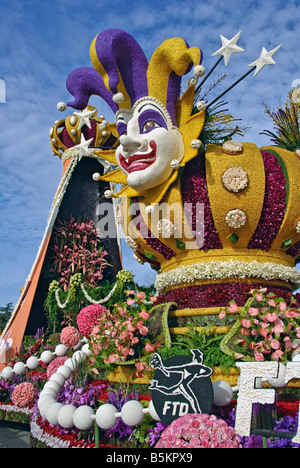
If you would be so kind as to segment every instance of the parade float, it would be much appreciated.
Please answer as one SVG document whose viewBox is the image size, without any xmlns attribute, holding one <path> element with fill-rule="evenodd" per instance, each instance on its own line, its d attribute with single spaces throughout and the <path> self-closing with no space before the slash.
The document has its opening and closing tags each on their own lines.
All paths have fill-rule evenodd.
<svg viewBox="0 0 300 468">
<path fill-rule="evenodd" d="M 202 51 L 179 38 L 168 39 L 157 48 L 149 61 L 135 39 L 123 30 L 109 29 L 99 34 L 90 46 L 91 67 L 80 67 L 69 74 L 65 85 L 74 99 L 67 104 L 58 103 L 58 110 L 75 109 L 72 115 L 56 122 L 49 132 L 52 151 L 63 163 L 63 175 L 52 205 L 44 238 L 20 299 L 1 337 L 2 380 L 0 384 L 1 410 L 4 418 L 12 414 L 31 422 L 32 445 L 39 447 L 178 448 L 294 447 L 300 443 L 297 421 L 299 408 L 298 391 L 300 374 L 299 271 L 295 268 L 299 255 L 300 240 L 299 195 L 299 92 L 295 89 L 280 116 L 267 110 L 277 125 L 275 134 L 266 132 L 274 144 L 259 148 L 254 144 L 238 141 L 244 130 L 224 107 L 222 97 L 253 71 L 255 76 L 264 66 L 275 64 L 273 57 L 279 46 L 268 52 L 265 48 L 243 76 L 212 100 L 207 100 L 203 85 L 223 59 L 226 66 L 232 54 L 244 52 L 237 44 L 240 33 L 229 40 L 221 35 L 222 47 L 212 55 L 219 58 L 208 73 L 202 64 Z M 131 272 L 123 269 L 120 251 L 121 232 L 138 263 L 148 263 L 157 273 L 155 284 L 148 288 L 141 286 Z M 92 95 L 101 97 L 115 114 L 115 121 L 110 122 L 89 102 Z M 42 336 L 32 337 L 43 326 Z"/>
</svg>

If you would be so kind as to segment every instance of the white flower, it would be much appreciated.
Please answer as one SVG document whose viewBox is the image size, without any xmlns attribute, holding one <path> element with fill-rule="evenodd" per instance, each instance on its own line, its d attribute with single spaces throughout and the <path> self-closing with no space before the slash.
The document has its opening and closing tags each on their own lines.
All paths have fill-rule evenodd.
<svg viewBox="0 0 300 468">
<path fill-rule="evenodd" d="M 233 154 L 231 155 L 243 153 L 242 152 L 243 150 L 243 144 L 240 142 L 232 140 L 231 140 L 224 142 L 222 146 L 223 152 L 227 154 Z"/>
<path fill-rule="evenodd" d="M 130 236 L 126 236 L 125 240 L 129 247 L 133 249 L 133 250 L 137 250 L 138 249 L 138 245 L 136 241 L 132 238 Z"/>
<path fill-rule="evenodd" d="M 237 229 L 245 225 L 247 218 L 246 214 L 241 210 L 239 209 L 235 209 L 228 212 L 225 219 L 227 225 L 232 228 Z"/>
<path fill-rule="evenodd" d="M 158 223 L 157 227 L 158 231 L 162 236 L 164 238 L 169 238 L 174 235 L 174 225 L 170 220 L 163 218 Z"/>
</svg>

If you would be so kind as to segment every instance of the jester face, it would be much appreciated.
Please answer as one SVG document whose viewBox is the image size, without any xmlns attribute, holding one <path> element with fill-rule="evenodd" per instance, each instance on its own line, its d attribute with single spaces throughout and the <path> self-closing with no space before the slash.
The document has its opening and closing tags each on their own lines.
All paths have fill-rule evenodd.
<svg viewBox="0 0 300 468">
<path fill-rule="evenodd" d="M 148 190 L 161 184 L 167 180 L 172 172 L 171 161 L 175 159 L 181 161 L 184 155 L 184 146 L 182 136 L 178 128 L 173 125 L 170 115 L 164 106 L 156 99 L 149 97 L 138 99 L 131 110 L 124 109 L 117 112 L 116 118 L 118 131 L 120 138 L 120 144 L 116 151 L 116 158 L 120 168 L 127 175 L 127 182 L 129 186 L 138 191 Z"/>
</svg>

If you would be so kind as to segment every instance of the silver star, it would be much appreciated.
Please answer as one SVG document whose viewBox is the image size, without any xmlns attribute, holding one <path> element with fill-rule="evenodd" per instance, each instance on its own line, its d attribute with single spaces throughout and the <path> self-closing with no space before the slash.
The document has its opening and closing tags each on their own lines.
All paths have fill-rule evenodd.
<svg viewBox="0 0 300 468">
<path fill-rule="evenodd" d="M 222 44 L 222 47 L 213 54 L 211 55 L 214 56 L 222 55 L 224 58 L 225 65 L 227 66 L 228 62 L 232 53 L 239 53 L 244 51 L 244 49 L 236 45 L 237 42 L 241 34 L 241 30 L 239 33 L 235 35 L 232 39 L 228 40 L 228 39 L 221 35 L 220 36 Z"/>
<path fill-rule="evenodd" d="M 79 161 L 80 161 L 82 157 L 87 155 L 89 154 L 88 150 L 90 145 L 93 140 L 93 138 L 87 140 L 86 141 L 84 136 L 82 133 L 81 138 L 81 143 L 73 147 L 76 148 L 79 150 Z"/>
<path fill-rule="evenodd" d="M 74 112 L 74 113 L 79 119 L 80 120 L 78 128 L 79 129 L 85 125 L 89 126 L 88 127 L 88 128 L 92 128 L 91 127 L 90 119 L 92 115 L 94 115 L 96 110 L 95 109 L 91 111 L 90 112 L 87 108 L 80 112 Z"/>
<path fill-rule="evenodd" d="M 266 65 L 272 65 L 276 64 L 275 60 L 271 57 L 278 51 L 278 49 L 282 46 L 280 45 L 268 52 L 264 46 L 262 49 L 261 54 L 259 58 L 248 65 L 250 67 L 254 67 L 255 65 L 256 69 L 254 75 L 254 76 Z"/>
</svg>

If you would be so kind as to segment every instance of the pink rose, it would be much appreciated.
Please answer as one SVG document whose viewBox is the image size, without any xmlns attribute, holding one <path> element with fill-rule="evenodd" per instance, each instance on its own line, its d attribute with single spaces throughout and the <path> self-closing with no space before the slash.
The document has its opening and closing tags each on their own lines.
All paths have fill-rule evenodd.
<svg viewBox="0 0 300 468">
<path fill-rule="evenodd" d="M 259 362 L 260 362 L 264 361 L 264 357 L 263 354 L 256 351 L 254 353 L 255 360 Z"/>
<path fill-rule="evenodd" d="M 273 349 L 277 350 L 281 348 L 281 345 L 279 341 L 275 339 L 274 339 L 272 340 L 271 341 L 270 345 Z"/>
<path fill-rule="evenodd" d="M 237 307 L 236 303 L 233 302 L 232 305 L 231 303 L 228 309 L 228 312 L 233 313 L 237 312 L 238 310 L 238 305 Z"/>
<path fill-rule="evenodd" d="M 247 319 L 243 318 L 242 320 L 241 318 L 241 323 L 243 327 L 248 328 L 250 328 L 252 325 L 252 321 L 249 319 Z"/>
<path fill-rule="evenodd" d="M 147 320 L 150 316 L 149 314 L 146 310 L 142 309 L 142 310 L 138 315 L 145 320 Z"/>
<path fill-rule="evenodd" d="M 248 310 L 248 314 L 253 317 L 258 315 L 259 314 L 259 310 L 256 308 L 250 307 Z"/>
<path fill-rule="evenodd" d="M 137 298 L 140 299 L 144 299 L 146 296 L 147 295 L 143 292 L 140 292 L 136 294 Z"/>
<path fill-rule="evenodd" d="M 144 336 L 146 336 L 148 333 L 148 328 L 144 326 L 143 325 L 140 329 L 140 333 Z"/>
<path fill-rule="evenodd" d="M 226 317 L 226 310 L 225 312 L 224 310 L 220 312 L 219 315 L 219 319 L 224 319 L 222 318 Z"/>
<path fill-rule="evenodd" d="M 145 350 L 147 353 L 153 353 L 155 349 L 155 347 L 149 343 L 146 343 Z"/>
</svg>

